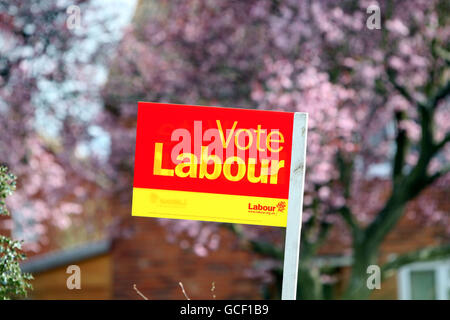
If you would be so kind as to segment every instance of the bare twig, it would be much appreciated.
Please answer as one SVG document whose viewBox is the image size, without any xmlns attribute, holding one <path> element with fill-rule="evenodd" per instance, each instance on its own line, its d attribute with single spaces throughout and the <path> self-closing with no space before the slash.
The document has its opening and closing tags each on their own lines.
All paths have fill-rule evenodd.
<svg viewBox="0 0 450 320">
<path fill-rule="evenodd" d="M 187 300 L 191 300 L 190 299 L 187 295 L 183 286 L 182 282 L 179 282 L 179 284 L 182 290 L 182 292 Z"/>
<path fill-rule="evenodd" d="M 136 294 L 140 295 L 144 300 L 148 300 L 148 298 L 144 295 L 137 289 L 136 284 L 133 284 L 133 286 L 134 290 L 138 293 Z"/>
<path fill-rule="evenodd" d="M 213 299 L 216 299 L 216 296 L 214 292 L 215 290 L 215 283 L 213 280 L 212 284 L 211 291 Z"/>
</svg>

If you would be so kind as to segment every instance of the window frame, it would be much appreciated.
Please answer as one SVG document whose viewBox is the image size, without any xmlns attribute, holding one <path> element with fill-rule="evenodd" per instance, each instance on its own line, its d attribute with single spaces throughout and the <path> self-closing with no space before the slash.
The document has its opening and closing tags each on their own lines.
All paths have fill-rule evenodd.
<svg viewBox="0 0 450 320">
<path fill-rule="evenodd" d="M 400 300 L 411 300 L 411 272 L 416 271 L 435 271 L 435 276 L 436 300 L 450 300 L 450 259 L 445 260 L 441 260 L 425 262 L 420 262 L 414 263 L 404 266 L 399 269 L 397 280 L 398 284 L 398 296 Z"/>
</svg>

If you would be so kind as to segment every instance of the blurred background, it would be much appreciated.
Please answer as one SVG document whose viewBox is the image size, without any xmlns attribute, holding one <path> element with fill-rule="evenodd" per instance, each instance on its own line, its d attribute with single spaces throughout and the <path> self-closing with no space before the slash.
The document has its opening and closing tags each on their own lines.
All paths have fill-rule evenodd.
<svg viewBox="0 0 450 320">
<path fill-rule="evenodd" d="M 299 272 L 298 299 L 450 299 L 450 2 L 443 0 L 347 1 L 249 0 L 245 1 L 155 0 L 0 0 L 0 163 L 4 168 L 1 174 L 0 211 L 0 298 L 59 299 L 142 299 L 133 286 L 149 299 L 184 299 L 179 281 L 191 299 L 280 299 L 284 234 L 283 228 L 131 217 L 131 206 L 137 101 L 146 101 L 270 110 L 309 112 L 309 123 L 306 178 Z M 69 264 L 81 267 L 81 289 L 70 290 L 67 286 Z M 21 272 L 32 273 L 33 280 Z"/>
</svg>

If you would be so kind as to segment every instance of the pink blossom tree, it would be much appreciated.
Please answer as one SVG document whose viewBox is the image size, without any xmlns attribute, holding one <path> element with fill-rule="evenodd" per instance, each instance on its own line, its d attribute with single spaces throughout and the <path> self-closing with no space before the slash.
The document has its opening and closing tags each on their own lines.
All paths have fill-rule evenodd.
<svg viewBox="0 0 450 320">
<path fill-rule="evenodd" d="M 23 228 L 23 234 L 29 236 L 24 247 L 28 250 L 37 251 L 43 245 L 49 242 L 49 227 L 54 226 L 57 230 L 67 228 L 71 222 L 71 216 L 81 212 L 82 196 L 86 193 L 81 182 L 91 181 L 96 184 L 101 176 L 100 162 L 95 153 L 82 161 L 75 156 L 80 143 L 89 141 L 93 138 L 89 131 L 92 124 L 87 117 L 93 104 L 99 101 L 99 94 L 92 82 L 98 70 L 94 66 L 102 61 L 110 43 L 100 43 L 90 51 L 82 46 L 83 41 L 90 38 L 90 30 L 95 26 L 108 31 L 100 16 L 97 21 L 90 21 L 89 29 L 82 26 L 75 30 L 68 21 L 73 12 L 66 9 L 71 5 L 79 9 L 83 18 L 95 9 L 90 2 L 85 0 L 67 1 L 28 1 L 12 0 L 0 2 L 0 163 L 8 166 L 18 177 L 18 191 L 7 200 L 17 227 Z M 5 220 L 0 227 L 12 228 L 13 220 Z"/>
<path fill-rule="evenodd" d="M 448 41 L 450 31 L 448 2 L 439 0 L 386 1 L 381 3 L 381 29 L 370 30 L 366 26 L 368 1 L 304 1 L 288 0 L 210 1 L 185 0 L 143 2 L 138 5 L 134 23 L 122 41 L 104 94 L 106 112 L 100 122 L 110 129 L 112 139 L 111 172 L 115 174 L 117 192 L 129 202 L 133 163 L 129 148 L 134 144 L 137 100 L 254 108 L 309 112 L 310 117 L 308 139 L 305 203 L 299 275 L 299 297 L 304 298 L 322 298 L 324 273 L 311 262 L 328 238 L 332 229 L 340 228 L 343 239 L 350 244 L 353 261 L 351 276 L 343 298 L 367 298 L 370 292 L 366 286 L 367 266 L 377 263 L 380 245 L 404 214 L 407 205 L 431 185 L 442 188 L 448 187 L 450 150 L 449 68 L 450 56 Z M 281 274 L 282 246 L 279 229 L 273 229 L 228 225 L 251 249 L 271 258 L 270 269 L 279 279 Z M 175 234 L 185 232 L 195 238 L 194 249 L 200 256 L 218 245 L 214 230 L 218 225 L 186 221 L 167 221 L 162 222 Z M 426 248 L 391 261 L 382 267 L 383 273 L 418 259 L 428 259 L 450 254 L 449 245 L 437 248 Z M 449 215 L 432 209 L 434 205 L 425 198 L 424 221 L 447 226 L 446 233 L 450 232 Z M 386 189 L 386 183 L 372 183 L 369 191 L 365 187 L 377 168 L 383 168 L 382 177 L 388 184 L 388 198 L 380 200 L 380 196 Z"/>
</svg>

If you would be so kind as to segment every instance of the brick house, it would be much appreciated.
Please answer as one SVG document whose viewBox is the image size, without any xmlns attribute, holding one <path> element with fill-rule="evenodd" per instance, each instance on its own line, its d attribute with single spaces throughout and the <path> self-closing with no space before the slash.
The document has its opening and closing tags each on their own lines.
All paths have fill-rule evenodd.
<svg viewBox="0 0 450 320">
<path fill-rule="evenodd" d="M 221 235 L 224 246 L 218 250 L 213 252 L 206 258 L 200 258 L 188 250 L 181 249 L 177 244 L 172 244 L 166 241 L 166 230 L 153 219 L 134 217 L 128 221 L 128 227 L 133 229 L 130 236 L 113 240 L 107 239 L 91 242 L 71 248 L 35 255 L 22 264 L 23 271 L 32 272 L 35 279 L 33 283 L 34 289 L 30 294 L 30 299 L 141 299 L 132 287 L 135 283 L 140 291 L 150 299 L 184 299 L 178 283 L 182 282 L 188 295 L 193 299 L 210 299 L 215 295 L 217 299 L 258 299 L 260 295 L 259 284 L 245 275 L 255 257 L 244 250 L 227 245 L 233 242 L 231 234 L 223 230 Z M 66 268 L 73 263 L 81 268 L 81 290 L 67 290 L 66 282 L 70 274 L 66 274 Z M 213 283 L 216 289 L 211 291 Z"/>
</svg>

